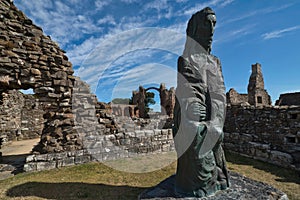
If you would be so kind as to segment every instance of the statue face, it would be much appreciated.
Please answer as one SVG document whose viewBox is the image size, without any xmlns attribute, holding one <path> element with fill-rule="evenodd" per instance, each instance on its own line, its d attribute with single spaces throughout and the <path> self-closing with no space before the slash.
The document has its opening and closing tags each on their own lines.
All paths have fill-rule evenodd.
<svg viewBox="0 0 300 200">
<path fill-rule="evenodd" d="M 213 35 L 216 22 L 216 16 L 213 14 L 207 14 L 205 18 L 199 22 L 196 35 L 197 38 L 196 39 L 203 48 L 208 52 L 210 52 L 211 48 Z"/>
</svg>

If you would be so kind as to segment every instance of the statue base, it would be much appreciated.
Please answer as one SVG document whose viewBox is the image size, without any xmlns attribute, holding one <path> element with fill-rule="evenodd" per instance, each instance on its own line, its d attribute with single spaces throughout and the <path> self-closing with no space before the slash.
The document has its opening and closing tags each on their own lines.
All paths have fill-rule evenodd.
<svg viewBox="0 0 300 200">
<path fill-rule="evenodd" d="M 198 200 L 202 199 L 209 200 L 239 199 L 256 199 L 288 200 L 287 195 L 279 190 L 267 184 L 261 182 L 255 181 L 244 176 L 234 172 L 230 172 L 230 181 L 231 185 L 229 189 L 218 191 L 212 196 L 200 198 L 192 197 L 185 198 L 176 194 L 174 190 L 175 179 L 175 175 L 173 175 L 163 181 L 156 186 L 152 188 L 146 190 L 139 195 L 139 200 Z"/>
</svg>

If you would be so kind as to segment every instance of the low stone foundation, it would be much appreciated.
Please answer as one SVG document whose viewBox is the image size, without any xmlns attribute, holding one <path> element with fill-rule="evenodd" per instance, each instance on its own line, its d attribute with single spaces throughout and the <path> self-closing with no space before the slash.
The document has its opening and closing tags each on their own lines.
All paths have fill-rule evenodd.
<svg viewBox="0 0 300 200">
<path fill-rule="evenodd" d="M 52 153 L 37 155 L 33 155 L 27 156 L 23 171 L 29 172 L 30 171 L 37 171 L 46 170 L 68 166 L 96 161 L 103 161 L 114 160 L 122 158 L 127 158 L 156 153 L 175 151 L 171 129 L 157 129 L 155 130 L 137 130 L 132 132 L 106 135 L 90 135 L 85 137 L 83 143 L 85 148 L 82 150 L 73 151 L 58 153 Z"/>
</svg>

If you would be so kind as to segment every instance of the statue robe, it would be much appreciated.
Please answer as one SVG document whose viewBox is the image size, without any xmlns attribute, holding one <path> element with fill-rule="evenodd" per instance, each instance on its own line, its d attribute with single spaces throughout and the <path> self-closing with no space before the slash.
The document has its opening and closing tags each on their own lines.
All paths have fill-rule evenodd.
<svg viewBox="0 0 300 200">
<path fill-rule="evenodd" d="M 176 95 L 176 101 L 174 111 L 174 128 L 173 132 L 178 159 L 175 185 L 177 193 L 187 196 L 194 196 L 199 197 L 208 196 L 219 190 L 229 187 L 227 168 L 221 143 L 223 138 L 223 127 L 225 119 L 226 98 L 225 93 L 225 88 L 219 59 L 214 56 L 195 48 L 189 46 L 189 48 L 185 48 L 184 54 L 178 58 L 178 73 Z"/>
</svg>

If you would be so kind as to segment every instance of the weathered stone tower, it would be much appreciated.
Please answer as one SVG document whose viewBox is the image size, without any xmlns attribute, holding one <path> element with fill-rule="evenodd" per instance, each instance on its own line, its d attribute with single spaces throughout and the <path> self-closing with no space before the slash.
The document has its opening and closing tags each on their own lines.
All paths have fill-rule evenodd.
<svg viewBox="0 0 300 200">
<path fill-rule="evenodd" d="M 251 75 L 249 79 L 248 90 L 248 103 L 251 105 L 258 106 L 271 105 L 271 99 L 267 92 L 264 88 L 264 83 L 263 76 L 261 68 L 261 64 L 257 63 L 252 65 L 252 71 Z"/>
<path fill-rule="evenodd" d="M 173 116 L 173 112 L 175 104 L 175 90 L 172 86 L 169 91 L 168 89 L 167 89 L 164 83 L 161 83 L 159 90 L 160 94 L 161 112 L 163 114 L 165 114 L 171 117 Z"/>
</svg>

